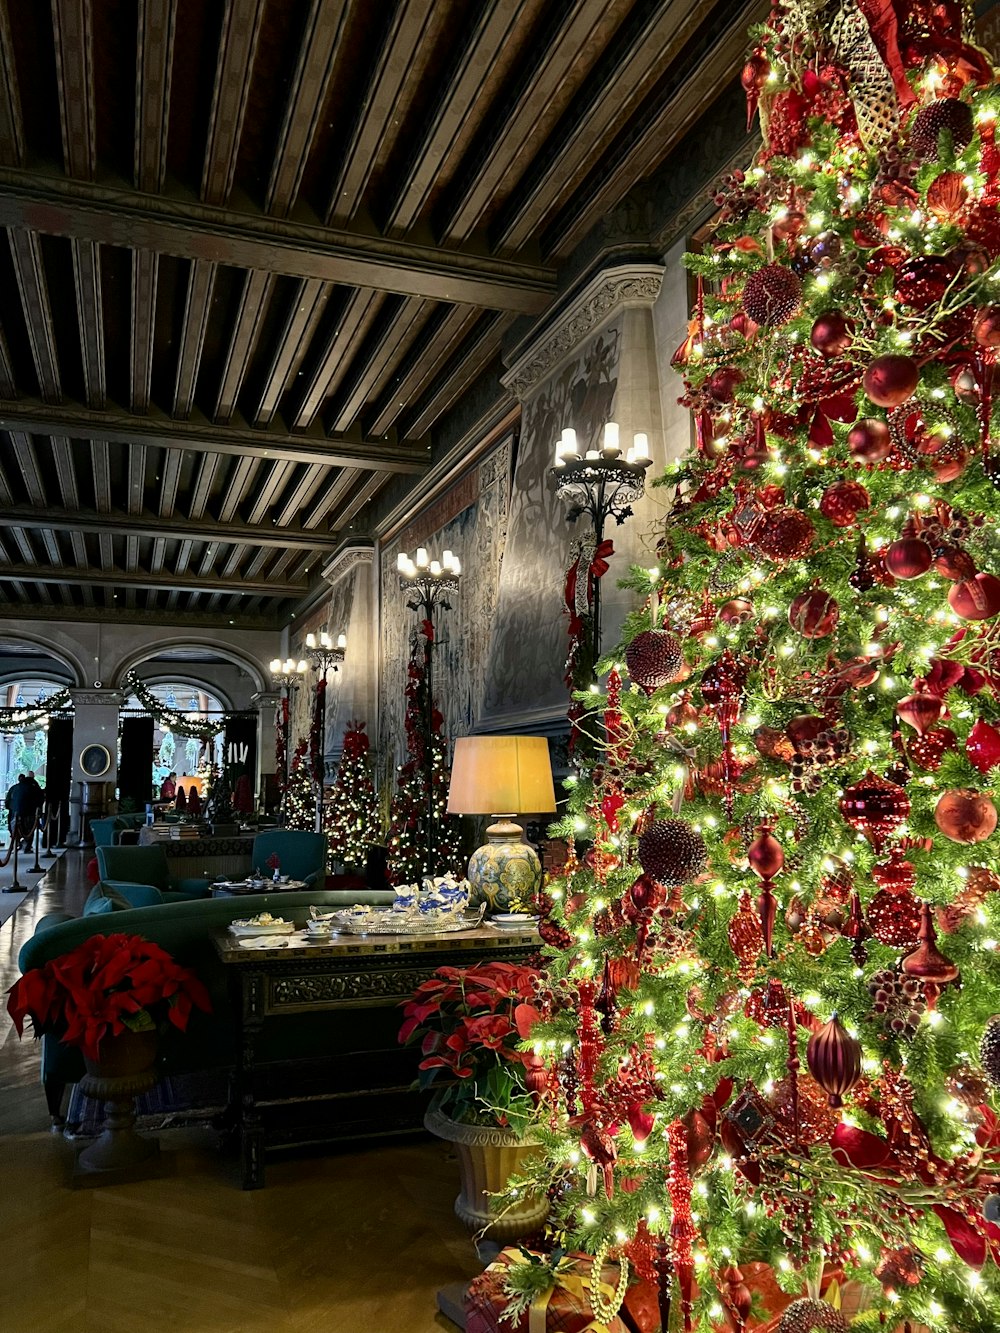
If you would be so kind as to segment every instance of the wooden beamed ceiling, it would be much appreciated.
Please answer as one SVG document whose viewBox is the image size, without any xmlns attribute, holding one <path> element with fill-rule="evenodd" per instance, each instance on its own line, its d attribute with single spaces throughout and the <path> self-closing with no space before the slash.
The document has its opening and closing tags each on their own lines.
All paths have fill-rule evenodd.
<svg viewBox="0 0 1000 1333">
<path fill-rule="evenodd" d="M 0 613 L 76 617 L 111 615 L 279 626 L 389 477 L 426 471 L 441 421 L 484 374 L 497 372 L 502 339 L 517 319 L 549 310 L 574 249 L 665 158 L 739 70 L 752 5 L 734 0 L 44 0 L 0 3 L 0 350 Z"/>
</svg>

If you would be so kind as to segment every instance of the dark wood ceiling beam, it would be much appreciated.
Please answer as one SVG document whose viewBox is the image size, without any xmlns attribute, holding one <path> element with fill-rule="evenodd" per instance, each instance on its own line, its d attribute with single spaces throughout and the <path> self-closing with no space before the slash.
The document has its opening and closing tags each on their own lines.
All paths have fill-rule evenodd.
<svg viewBox="0 0 1000 1333">
<path fill-rule="evenodd" d="M 22 429 L 37 434 L 57 434 L 129 444 L 139 442 L 171 450 L 183 450 L 332 466 L 351 466 L 366 470 L 422 474 L 428 467 L 426 441 L 414 439 L 400 445 L 362 439 L 360 431 L 329 437 L 320 428 L 301 432 L 253 429 L 238 419 L 234 424 L 208 423 L 195 412 L 185 422 L 161 415 L 138 416 L 110 406 L 106 412 L 97 412 L 75 403 L 55 407 L 25 397 L 12 402 L 0 402 L 0 430 Z"/>
<path fill-rule="evenodd" d="M 22 526 L 36 526 L 64 532 L 97 533 L 113 527 L 116 533 L 163 541 L 165 525 L 157 514 L 144 509 L 139 515 L 117 511 L 105 514 L 90 510 L 71 512 L 62 509 L 46 508 L 42 506 L 5 504 L 0 511 L 0 529 Z M 335 549 L 334 539 L 295 526 L 279 528 L 271 523 L 258 527 L 236 522 L 222 523 L 211 519 L 199 522 L 174 515 L 169 524 L 169 539 L 188 539 L 212 543 L 257 545 L 308 551 L 321 548 L 329 552 Z"/>
<path fill-rule="evenodd" d="M 146 413 L 150 408 L 154 339 L 154 332 L 159 260 L 158 255 L 148 250 L 136 249 L 132 255 L 130 358 L 130 406 L 135 413 Z"/>
<path fill-rule="evenodd" d="M 484 318 L 463 345 L 461 359 L 450 368 L 445 368 L 442 377 L 432 385 L 423 400 L 415 406 L 412 418 L 406 418 L 414 428 L 432 423 L 457 401 L 462 394 L 496 355 L 504 334 L 514 320 L 507 314 Z"/>
<path fill-rule="evenodd" d="M 79 498 L 72 447 L 68 438 L 64 436 L 55 435 L 50 438 L 50 449 L 53 456 L 62 504 L 68 509 L 79 509 Z"/>
<path fill-rule="evenodd" d="M 93 23 L 92 0 L 59 0 L 51 5 L 54 38 L 64 165 L 68 174 L 79 179 L 93 180 L 96 168 L 96 102 L 93 75 Z"/>
<path fill-rule="evenodd" d="M 276 632 L 282 628 L 287 617 L 282 600 L 257 597 L 246 600 L 246 607 L 230 615 L 208 613 L 203 610 L 184 610 L 183 627 L 189 631 L 194 627 L 207 629 L 232 627 Z M 0 574 L 0 614 L 27 620 L 52 620 L 51 608 L 32 605 L 28 588 L 19 584 L 18 602 L 5 602 L 1 588 L 8 586 Z M 151 609 L 147 606 L 131 610 L 116 604 L 114 614 L 115 622 L 177 627 L 179 622 L 178 612 L 169 612 L 166 607 Z M 82 606 L 67 605 L 59 610 L 59 621 L 94 623 L 94 602 L 92 589 L 84 583 L 80 589 L 86 603 Z"/>
<path fill-rule="evenodd" d="M 6 165 L 19 166 L 24 160 L 24 128 L 8 8 L 9 0 L 0 0 L 0 162 Z"/>
<path fill-rule="evenodd" d="M 337 531 L 341 531 L 348 526 L 364 506 L 371 500 L 387 479 L 369 477 L 364 480 L 361 485 L 340 510 L 332 516 L 331 527 Z"/>
<path fill-rule="evenodd" d="M 307 469 L 299 481 L 283 500 L 283 506 L 277 518 L 279 528 L 284 529 L 297 524 L 300 513 L 304 510 L 319 489 L 328 472 L 326 468 L 313 466 Z"/>
<path fill-rule="evenodd" d="M 350 0 L 310 0 L 309 11 L 304 26 L 298 61 L 292 79 L 272 170 L 265 198 L 265 211 L 279 216 L 287 213 L 295 202 L 339 51 L 348 25 Z"/>
<path fill-rule="evenodd" d="M 62 563 L 62 554 L 59 547 L 58 540 L 54 532 L 47 530 L 39 530 L 39 536 L 50 564 L 57 566 Z"/>
<path fill-rule="evenodd" d="M 178 4 L 178 0 L 139 0 L 137 53 L 136 114 L 134 167 L 135 183 L 140 191 L 157 194 L 164 187 L 166 172 L 167 134 L 174 38 Z"/>
<path fill-rule="evenodd" d="M 388 299 L 385 294 L 365 289 L 356 289 L 351 294 L 324 349 L 318 365 L 310 381 L 303 389 L 291 425 L 296 429 L 307 429 L 313 424 L 325 401 L 345 373 L 352 354 L 360 346 Z"/>
<path fill-rule="evenodd" d="M 246 556 L 247 550 L 247 546 L 237 545 L 230 552 L 221 570 L 221 577 L 226 578 L 231 578 L 236 574 Z"/>
<path fill-rule="evenodd" d="M 311 223 L 232 210 L 165 195 L 154 195 L 0 166 L 0 225 L 167 254 L 183 259 L 208 259 L 237 267 L 344 285 L 537 315 L 549 305 L 556 292 L 554 269 L 490 255 L 482 250 L 445 248 L 356 229 L 332 229 Z"/>
<path fill-rule="evenodd" d="M 627 123 L 684 45 L 711 14 L 716 0 L 676 0 L 651 16 L 630 46 L 621 48 L 617 65 L 606 72 L 604 83 L 584 83 L 583 88 L 590 95 L 558 138 L 542 149 L 544 166 L 530 168 L 491 228 L 491 240 L 498 246 L 515 251 L 528 242 L 570 189 L 588 170 L 591 162 L 599 156 L 618 127 Z M 659 142 L 661 156 L 677 136 L 670 126 L 667 137 Z M 690 70 L 692 80 L 700 77 L 698 68 Z M 705 87 L 714 96 L 718 89 Z"/>
<path fill-rule="evenodd" d="M 15 397 L 17 392 L 15 385 L 13 365 L 11 359 L 9 345 L 1 327 L 0 329 L 0 393 L 7 397 Z"/>
<path fill-rule="evenodd" d="M 174 566 L 174 574 L 179 578 L 187 573 L 194 545 L 192 541 L 183 539 L 180 543 Z"/>
<path fill-rule="evenodd" d="M 363 407 L 373 393 L 378 382 L 385 378 L 392 366 L 398 364 L 421 335 L 437 308 L 437 303 L 409 299 L 404 303 L 391 323 L 382 329 L 377 344 L 367 348 L 364 362 L 355 367 L 353 364 L 344 379 L 344 386 L 337 395 L 331 412 L 325 420 L 329 429 L 349 429 L 358 420 Z"/>
<path fill-rule="evenodd" d="M 36 558 L 35 552 L 24 529 L 19 527 L 15 527 L 10 530 L 10 536 L 22 559 L 30 565 Z"/>
<path fill-rule="evenodd" d="M 150 571 L 155 574 L 160 573 L 163 569 L 165 560 L 166 548 L 166 540 L 163 538 L 155 538 L 153 548 L 150 560 Z"/>
<path fill-rule="evenodd" d="M 195 521 L 203 518 L 206 512 L 212 489 L 218 469 L 222 460 L 220 455 L 206 453 L 202 455 L 189 509 L 189 519 Z"/>
<path fill-rule="evenodd" d="M 111 534 L 106 532 L 101 532 L 98 536 L 98 546 L 101 564 L 101 568 L 107 571 L 113 570 L 115 566 L 113 543 Z"/>
<path fill-rule="evenodd" d="M 481 142 L 477 162 L 456 176 L 457 189 L 447 216 L 436 230 L 451 245 L 471 237 L 495 198 L 498 188 L 510 188 L 504 177 L 516 179 L 531 162 L 579 86 L 588 80 L 591 68 L 630 9 L 634 0 L 563 0 L 558 28 L 553 32 L 544 56 L 538 60 L 530 76 L 522 80 L 512 101 L 502 107 L 491 123 L 497 131 L 488 143 Z"/>
<path fill-rule="evenodd" d="M 387 229 L 405 232 L 416 222 L 425 206 L 438 176 L 441 164 L 449 155 L 459 137 L 467 128 L 470 112 L 492 70 L 497 53 L 512 36 L 526 6 L 526 0 L 499 0 L 496 4 L 477 7 L 476 26 L 449 85 L 430 119 L 421 144 L 399 184 L 396 201 L 385 220 Z M 458 301 L 469 299 L 456 293 L 450 299 Z"/>
<path fill-rule="evenodd" d="M 765 17 L 768 8 L 757 0 L 750 0 L 712 32 L 712 43 L 701 59 L 693 62 L 674 93 L 658 109 L 633 122 L 628 145 L 616 150 L 608 165 L 601 164 L 567 200 L 554 222 L 546 228 L 542 237 L 545 251 L 554 255 L 567 255 L 632 188 L 633 184 L 650 174 L 672 145 L 676 144 L 738 73 L 745 59 L 747 27 Z"/>
<path fill-rule="evenodd" d="M 84 378 L 85 396 L 89 407 L 102 409 L 106 401 L 106 379 L 102 289 L 99 248 L 95 242 L 72 241 L 74 279 Z"/>
<path fill-rule="evenodd" d="M 243 572 L 247 578 L 256 578 L 261 572 L 264 567 L 274 556 L 274 551 L 262 547 L 254 555 Z M 272 574 L 282 573 L 276 566 L 271 569 Z"/>
<path fill-rule="evenodd" d="M 206 151 L 201 187 L 202 198 L 208 203 L 225 203 L 231 191 L 263 13 L 266 0 L 232 0 L 227 5 L 222 29 L 208 129 Z"/>
<path fill-rule="evenodd" d="M 7 506 L 12 506 L 12 496 L 7 479 L 2 469 L 0 469 L 0 504 Z"/>
<path fill-rule="evenodd" d="M 71 532 L 69 536 L 71 550 L 74 561 L 78 568 L 82 569 L 87 567 L 89 563 L 83 534 L 78 532 Z"/>
<path fill-rule="evenodd" d="M 230 523 L 247 493 L 253 477 L 259 466 L 259 459 L 247 455 L 240 457 L 230 476 L 227 490 L 222 502 L 219 513 L 219 523 Z"/>
<path fill-rule="evenodd" d="M 302 526 L 308 530 L 317 529 L 326 519 L 328 514 L 337 507 L 363 474 L 356 469 L 346 468 L 335 475 L 303 520 Z"/>
<path fill-rule="evenodd" d="M 268 426 L 277 412 L 280 399 L 295 376 L 309 350 L 313 336 L 334 289 L 330 284 L 312 280 L 299 283 L 268 371 L 254 417 L 256 426 Z"/>
<path fill-rule="evenodd" d="M 247 520 L 250 525 L 259 525 L 264 519 L 268 510 L 276 501 L 294 468 L 294 464 L 287 462 L 273 463 L 266 475 L 254 500 Z"/>
<path fill-rule="evenodd" d="M 220 550 L 218 545 L 207 544 L 202 554 L 200 563 L 197 571 L 199 578 L 205 578 L 210 574 Z"/>
<path fill-rule="evenodd" d="M 189 416 L 193 405 L 194 394 L 207 328 L 217 268 L 216 264 L 205 260 L 196 260 L 191 263 L 180 340 L 172 415 L 183 419 Z"/>
<path fill-rule="evenodd" d="M 262 319 L 274 287 L 275 280 L 272 274 L 258 270 L 247 273 L 234 326 L 227 353 L 214 413 L 214 421 L 228 422 L 232 417 L 262 326 Z"/>
<path fill-rule="evenodd" d="M 111 492 L 110 458 L 106 440 L 91 438 L 90 442 L 91 460 L 96 509 L 103 514 L 110 514 L 112 510 Z"/>
<path fill-rule="evenodd" d="M 161 518 L 172 519 L 176 507 L 177 493 L 182 455 L 179 451 L 166 451 L 160 466 L 161 487 L 159 501 L 159 513 Z"/>
<path fill-rule="evenodd" d="M 127 452 L 128 479 L 128 493 L 127 508 L 130 516 L 139 516 L 144 512 L 145 479 L 148 447 L 140 443 L 136 443 Z"/>
<path fill-rule="evenodd" d="M 142 571 L 130 572 L 114 568 L 90 568 L 82 570 L 72 567 L 52 568 L 31 563 L 24 564 L 0 563 L 0 581 L 12 579 L 48 584 L 63 583 L 74 585 L 89 584 L 95 587 L 114 588 L 134 587 L 145 588 L 169 588 L 196 593 L 227 592 L 252 594 L 257 593 L 272 597 L 300 596 L 307 590 L 303 582 L 251 581 L 240 578 L 224 579 L 215 574 L 208 581 L 202 581 L 193 576 L 173 573 L 153 574 Z"/>
<path fill-rule="evenodd" d="M 413 58 L 428 30 L 435 22 L 432 5 L 423 0 L 401 0 L 395 8 L 389 29 L 375 65 L 368 77 L 366 93 L 342 155 L 342 164 L 333 184 L 327 222 L 336 225 L 347 224 L 359 209 L 378 154 L 393 125 L 398 123 L 398 110 L 403 89 L 412 66 Z"/>
<path fill-rule="evenodd" d="M 53 320 L 39 234 L 14 226 L 8 233 L 18 287 L 33 360 L 41 394 L 46 403 L 57 403 L 62 397 L 60 375 Z"/>
<path fill-rule="evenodd" d="M 139 538 L 133 535 L 127 535 L 125 545 L 126 549 L 125 560 L 125 565 L 126 571 L 134 573 L 138 570 Z"/>
<path fill-rule="evenodd" d="M 412 402 L 421 385 L 426 382 L 431 368 L 446 364 L 457 351 L 481 315 L 478 309 L 467 306 L 457 306 L 452 308 L 423 345 L 415 350 L 411 360 L 400 370 L 400 376 L 385 392 L 374 409 L 378 414 L 371 424 L 371 432 L 375 437 L 384 434 Z"/>
<path fill-rule="evenodd" d="M 34 507 L 44 507 L 47 501 L 40 475 L 34 443 L 30 435 L 23 432 L 11 432 L 8 437 L 24 483 L 30 504 Z"/>
</svg>

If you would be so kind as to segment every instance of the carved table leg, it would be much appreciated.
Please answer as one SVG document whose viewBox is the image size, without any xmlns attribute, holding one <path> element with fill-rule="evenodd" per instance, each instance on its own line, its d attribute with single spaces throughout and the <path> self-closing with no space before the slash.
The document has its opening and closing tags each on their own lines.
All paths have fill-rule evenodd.
<svg viewBox="0 0 1000 1333">
<path fill-rule="evenodd" d="M 264 1137 L 262 1120 L 256 1106 L 254 1086 L 254 1076 L 256 1041 L 263 1023 L 264 977 L 260 972 L 248 971 L 242 974 L 240 1002 L 237 1011 L 239 1023 L 237 1061 L 235 1076 L 236 1107 L 239 1117 L 238 1130 L 242 1189 L 262 1188 L 264 1184 Z"/>
</svg>

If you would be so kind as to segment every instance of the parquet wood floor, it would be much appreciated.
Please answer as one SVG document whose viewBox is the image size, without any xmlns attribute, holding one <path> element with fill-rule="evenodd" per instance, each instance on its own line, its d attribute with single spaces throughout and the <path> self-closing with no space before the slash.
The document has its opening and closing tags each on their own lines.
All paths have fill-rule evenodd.
<svg viewBox="0 0 1000 1333">
<path fill-rule="evenodd" d="M 434 1333 L 455 1327 L 436 1313 L 435 1292 L 449 1282 L 466 1281 L 479 1271 L 471 1242 L 452 1211 L 458 1172 L 446 1145 L 433 1141 L 302 1158 L 275 1157 L 269 1164 L 267 1188 L 249 1193 L 238 1189 L 234 1164 L 217 1153 L 212 1136 L 204 1131 L 174 1131 L 160 1135 L 164 1149 L 176 1152 L 176 1172 L 166 1179 L 75 1192 L 68 1186 L 73 1146 L 48 1131 L 34 1042 L 20 1042 L 3 1013 L 0 1045 L 0 1333 L 336 1333 Z M 17 951 L 39 917 L 52 910 L 77 911 L 84 895 L 81 854 L 68 853 L 10 922 L 0 929 L 0 986 L 5 991 L 15 977 Z"/>
</svg>

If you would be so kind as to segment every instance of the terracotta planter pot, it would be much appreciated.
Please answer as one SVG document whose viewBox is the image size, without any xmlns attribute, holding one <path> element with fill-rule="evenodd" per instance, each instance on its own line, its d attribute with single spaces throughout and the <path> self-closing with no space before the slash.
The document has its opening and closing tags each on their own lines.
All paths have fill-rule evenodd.
<svg viewBox="0 0 1000 1333">
<path fill-rule="evenodd" d="M 455 1213 L 473 1234 L 485 1231 L 488 1239 L 502 1244 L 531 1235 L 540 1228 L 548 1216 L 549 1204 L 544 1194 L 527 1196 L 498 1216 L 492 1195 L 502 1190 L 511 1176 L 521 1172 L 527 1159 L 542 1152 L 540 1146 L 525 1141 L 507 1130 L 460 1123 L 433 1109 L 425 1114 L 424 1125 L 434 1135 L 454 1145 L 460 1168 L 460 1191 L 455 1204 Z"/>
</svg>

